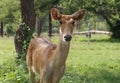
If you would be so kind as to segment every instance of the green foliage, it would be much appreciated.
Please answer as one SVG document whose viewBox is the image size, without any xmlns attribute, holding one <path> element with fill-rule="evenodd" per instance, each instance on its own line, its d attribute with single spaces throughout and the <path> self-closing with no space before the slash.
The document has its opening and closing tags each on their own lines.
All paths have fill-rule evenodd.
<svg viewBox="0 0 120 83">
<path fill-rule="evenodd" d="M 115 25 L 116 19 L 119 19 L 119 14 L 118 16 L 119 12 L 119 6 L 118 8 L 116 4 L 117 4 L 120 2 L 113 0 L 108 1 L 104 0 L 99 0 L 101 1 L 97 0 L 96 1 L 94 0 L 92 1 L 86 1 L 85 4 L 85 8 L 89 10 L 88 11 L 95 13 L 104 17 L 104 19 L 108 18 L 110 20 L 106 20 L 107 22 L 110 26 L 111 27 Z M 94 6 L 91 6 L 92 5 Z"/>
<path fill-rule="evenodd" d="M 1 0 L 0 3 L 0 12 L 1 10 L 0 15 L 0 21 L 2 21 L 4 25 L 4 31 L 9 34 L 14 33 L 15 33 L 15 29 L 16 30 L 18 25 L 20 21 L 20 7 L 19 9 L 20 5 L 19 7 L 19 1 L 17 0 Z"/>
<path fill-rule="evenodd" d="M 61 0 L 35 0 L 35 7 L 36 13 L 38 17 L 42 17 L 46 15 L 47 14 L 49 14 L 51 8 L 55 6 L 56 4 L 57 6 L 57 3 Z"/>
<path fill-rule="evenodd" d="M 112 27 L 111 30 L 111 31 L 115 33 L 112 34 L 112 38 L 119 39 L 120 39 L 120 20 L 117 20 L 116 22 L 116 26 Z"/>
<path fill-rule="evenodd" d="M 66 14 L 71 14 L 78 10 L 79 9 L 83 8 L 83 3 L 82 5 L 83 1 L 81 0 L 60 0 L 60 4 L 59 2 L 60 6 L 61 8 L 62 6 L 63 10 L 62 12 L 64 12 Z"/>
<path fill-rule="evenodd" d="M 21 30 L 22 28 L 21 32 L 18 33 L 21 35 L 19 35 L 17 39 L 18 39 L 18 40 L 22 46 L 22 49 L 20 50 L 22 50 L 20 54 L 19 53 L 17 57 L 18 59 L 19 62 L 19 59 L 25 61 L 26 56 L 27 52 L 27 49 L 30 41 L 32 37 L 32 35 L 34 31 L 35 30 L 29 29 L 31 28 L 24 23 L 21 23 L 20 28 Z"/>
</svg>

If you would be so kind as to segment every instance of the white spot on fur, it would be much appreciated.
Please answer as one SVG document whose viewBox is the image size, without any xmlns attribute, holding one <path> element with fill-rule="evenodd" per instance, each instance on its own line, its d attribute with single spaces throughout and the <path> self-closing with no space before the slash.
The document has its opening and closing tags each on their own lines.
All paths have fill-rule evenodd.
<svg viewBox="0 0 120 83">
<path fill-rule="evenodd" d="M 33 66 L 32 67 L 32 71 L 37 75 L 39 75 L 35 70 Z"/>
<path fill-rule="evenodd" d="M 73 21 L 72 17 L 70 20 L 66 20 L 66 22 L 67 24 Z"/>
<path fill-rule="evenodd" d="M 65 35 L 65 34 L 62 35 L 62 32 L 61 27 L 60 29 L 60 36 L 61 34 L 62 36 L 62 38 L 61 40 L 64 42 L 66 42 L 64 37 Z"/>
<path fill-rule="evenodd" d="M 74 20 L 72 18 L 68 21 L 72 22 Z"/>
<path fill-rule="evenodd" d="M 62 31 L 60 27 L 60 32 L 59 30 L 60 34 L 62 34 Z"/>
<path fill-rule="evenodd" d="M 63 35 L 63 41 L 66 42 L 64 37 L 65 35 L 64 33 Z"/>
</svg>

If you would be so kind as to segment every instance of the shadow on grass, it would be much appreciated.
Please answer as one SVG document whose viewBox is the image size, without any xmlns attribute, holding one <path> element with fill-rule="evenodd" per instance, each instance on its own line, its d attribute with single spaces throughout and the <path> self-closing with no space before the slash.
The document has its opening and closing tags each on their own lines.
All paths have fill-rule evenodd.
<svg viewBox="0 0 120 83">
<path fill-rule="evenodd" d="M 74 69 L 72 67 L 68 67 L 70 71 L 67 71 L 62 80 L 61 83 L 120 83 L 120 73 L 119 75 L 120 72 L 116 72 L 115 74 L 115 72 L 111 72 L 104 69 L 99 69 L 89 68 L 86 72 L 78 71 L 79 72 L 81 73 L 77 73 L 77 71 L 73 71 Z"/>
</svg>

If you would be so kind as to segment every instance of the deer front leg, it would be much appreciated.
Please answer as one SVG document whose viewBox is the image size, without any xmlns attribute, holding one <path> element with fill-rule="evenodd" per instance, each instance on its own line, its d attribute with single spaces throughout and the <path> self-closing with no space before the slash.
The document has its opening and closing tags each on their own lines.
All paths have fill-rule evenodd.
<svg viewBox="0 0 120 83">
<path fill-rule="evenodd" d="M 54 77 L 53 81 L 54 79 L 53 83 L 59 83 L 61 78 L 62 78 L 65 72 L 65 66 L 64 64 Z"/>
<path fill-rule="evenodd" d="M 65 72 L 65 69 L 66 65 L 64 64 L 62 68 L 60 70 L 58 74 L 58 82 L 55 83 L 59 83 L 60 80 L 63 76 Z"/>
<path fill-rule="evenodd" d="M 40 78 L 40 83 L 54 83 L 56 82 L 52 82 L 53 78 L 53 74 L 49 73 L 52 71 L 44 71 L 44 69 L 41 73 Z"/>
<path fill-rule="evenodd" d="M 37 83 L 40 83 L 40 79 L 39 79 Z"/>
<path fill-rule="evenodd" d="M 37 83 L 52 83 L 52 79 L 39 79 L 41 80 Z M 54 82 L 53 81 L 53 83 L 54 83 Z"/>
<path fill-rule="evenodd" d="M 31 70 L 33 69 L 29 69 L 29 71 L 30 79 L 32 83 L 36 83 L 35 77 L 35 73 Z"/>
<path fill-rule="evenodd" d="M 41 79 L 40 77 L 40 82 L 38 83 L 54 83 L 56 82 L 52 82 L 53 77 L 52 79 L 52 77 L 46 78 L 47 77 L 42 77 Z"/>
</svg>

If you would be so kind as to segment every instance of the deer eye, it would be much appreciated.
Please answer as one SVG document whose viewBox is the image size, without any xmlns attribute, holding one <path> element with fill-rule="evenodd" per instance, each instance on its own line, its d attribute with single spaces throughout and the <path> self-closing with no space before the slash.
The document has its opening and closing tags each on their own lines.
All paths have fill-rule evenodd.
<svg viewBox="0 0 120 83">
<path fill-rule="evenodd" d="M 62 21 L 58 21 L 60 22 L 61 25 L 62 23 Z"/>
<path fill-rule="evenodd" d="M 74 26 L 75 22 L 75 21 L 73 21 L 72 23 Z"/>
<path fill-rule="evenodd" d="M 73 20 L 72 24 L 74 25 L 75 23 Z"/>
</svg>

